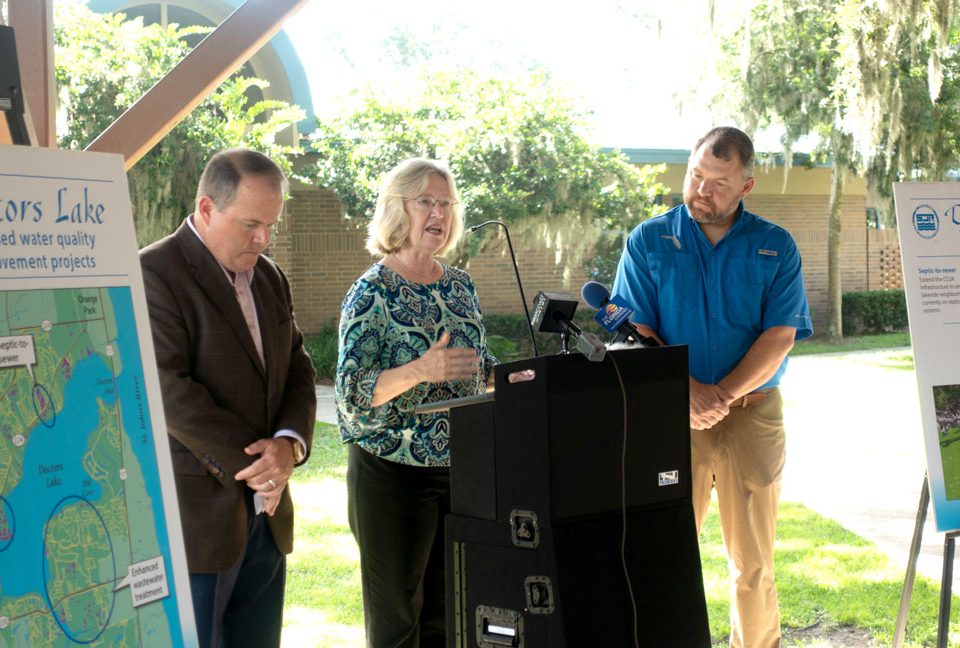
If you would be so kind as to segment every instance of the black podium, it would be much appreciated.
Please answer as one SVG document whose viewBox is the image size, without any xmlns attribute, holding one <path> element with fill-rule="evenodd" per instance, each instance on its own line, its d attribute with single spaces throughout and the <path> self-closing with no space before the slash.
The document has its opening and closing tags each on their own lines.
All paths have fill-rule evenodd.
<svg viewBox="0 0 960 648">
<path fill-rule="evenodd" d="M 687 351 L 683 346 L 609 351 L 602 362 L 591 362 L 579 354 L 544 356 L 496 366 L 494 398 L 461 406 L 450 400 L 452 513 L 446 521 L 447 643 L 452 648 L 507 646 L 548 647 L 635 646 L 635 633 L 640 646 L 676 648 L 710 646 L 700 560 L 690 495 L 689 398 Z"/>
</svg>

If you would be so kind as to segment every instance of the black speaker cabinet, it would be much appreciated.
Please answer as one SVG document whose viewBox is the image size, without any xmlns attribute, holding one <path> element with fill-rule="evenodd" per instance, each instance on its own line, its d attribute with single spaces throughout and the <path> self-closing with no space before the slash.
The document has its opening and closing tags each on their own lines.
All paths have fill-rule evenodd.
<svg viewBox="0 0 960 648">
<path fill-rule="evenodd" d="M 710 637 L 692 507 L 687 500 L 627 511 L 625 528 L 622 517 L 613 513 L 539 528 L 535 546 L 518 547 L 509 528 L 498 522 L 450 515 L 446 520 L 447 646 L 459 648 L 490 648 L 504 646 L 535 648 L 589 647 L 620 648 L 709 648 Z"/>
<path fill-rule="evenodd" d="M 602 362 L 591 362 L 579 354 L 540 356 L 495 367 L 495 398 L 488 402 L 450 409 L 451 505 L 453 514 L 492 520 L 509 520 L 511 510 L 535 511 L 541 524 L 621 509 L 624 500 L 628 508 L 690 498 L 689 378 L 686 346 L 672 346 L 611 351 Z M 620 473 L 625 456 L 626 473 Z"/>
<path fill-rule="evenodd" d="M 710 645 L 700 562 L 690 496 L 689 389 L 686 347 L 660 347 L 610 351 L 602 362 L 592 362 L 577 354 L 538 357 L 497 366 L 493 400 L 458 407 L 451 401 L 451 512 L 446 525 L 448 647 L 457 648 L 496 646 L 551 647 L 634 646 L 634 627 L 640 646 L 679 648 Z"/>
</svg>

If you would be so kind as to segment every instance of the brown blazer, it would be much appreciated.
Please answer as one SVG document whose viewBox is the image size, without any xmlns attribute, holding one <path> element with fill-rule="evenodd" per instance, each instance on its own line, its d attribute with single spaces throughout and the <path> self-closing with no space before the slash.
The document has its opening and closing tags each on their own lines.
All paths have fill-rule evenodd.
<svg viewBox="0 0 960 648">
<path fill-rule="evenodd" d="M 141 250 L 140 257 L 159 375 L 190 573 L 216 573 L 228 570 L 243 556 L 247 522 L 245 483 L 234 481 L 234 475 L 257 458 L 247 456 L 242 448 L 259 439 L 270 438 L 280 429 L 292 429 L 302 436 L 310 450 L 316 410 L 314 371 L 295 320 L 288 282 L 277 264 L 262 255 L 255 268 L 252 285 L 261 331 L 266 368 L 260 361 L 232 286 L 214 257 L 185 222 L 173 234 Z M 269 525 L 277 546 L 285 555 L 293 550 L 293 505 L 287 488 Z"/>
</svg>

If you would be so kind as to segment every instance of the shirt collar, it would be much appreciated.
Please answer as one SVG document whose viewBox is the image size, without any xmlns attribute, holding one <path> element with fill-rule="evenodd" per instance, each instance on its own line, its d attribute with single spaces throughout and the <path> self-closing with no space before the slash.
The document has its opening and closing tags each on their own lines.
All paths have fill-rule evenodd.
<svg viewBox="0 0 960 648">
<path fill-rule="evenodd" d="M 710 245 L 708 240 L 696 221 L 692 217 L 685 203 L 681 203 L 681 207 L 683 218 L 679 219 L 676 225 L 676 235 L 679 236 L 686 224 L 693 230 L 695 230 L 694 235 L 699 237 L 702 242 L 707 243 L 709 247 L 716 247 Z M 716 243 L 718 244 L 727 238 L 733 232 L 740 227 L 746 213 L 743 200 L 741 199 L 738 204 L 733 223 L 730 228 L 721 239 Z"/>
<path fill-rule="evenodd" d="M 211 256 L 213 256 L 219 266 L 232 285 L 235 283 L 235 276 L 244 279 L 250 286 L 253 280 L 254 268 L 240 273 L 235 273 L 226 269 L 216 258 L 211 251 Z M 187 224 L 191 230 L 197 237 L 209 252 L 209 248 L 196 228 L 194 222 L 194 214 L 190 214 L 187 219 Z"/>
</svg>

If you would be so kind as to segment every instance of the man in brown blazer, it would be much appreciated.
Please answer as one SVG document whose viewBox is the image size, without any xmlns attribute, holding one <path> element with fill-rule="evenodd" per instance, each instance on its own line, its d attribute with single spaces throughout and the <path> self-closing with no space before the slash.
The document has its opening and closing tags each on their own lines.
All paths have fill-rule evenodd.
<svg viewBox="0 0 960 648">
<path fill-rule="evenodd" d="M 293 548 L 293 508 L 287 484 L 294 466 L 306 460 L 311 444 L 316 405 L 313 368 L 295 320 L 287 278 L 275 263 L 262 255 L 282 209 L 287 182 L 281 170 L 267 156 L 242 148 L 217 153 L 208 163 L 199 182 L 195 210 L 173 234 L 142 250 L 140 256 L 170 443 L 189 570 L 194 610 L 201 647 L 280 646 L 286 556 Z"/>
</svg>

